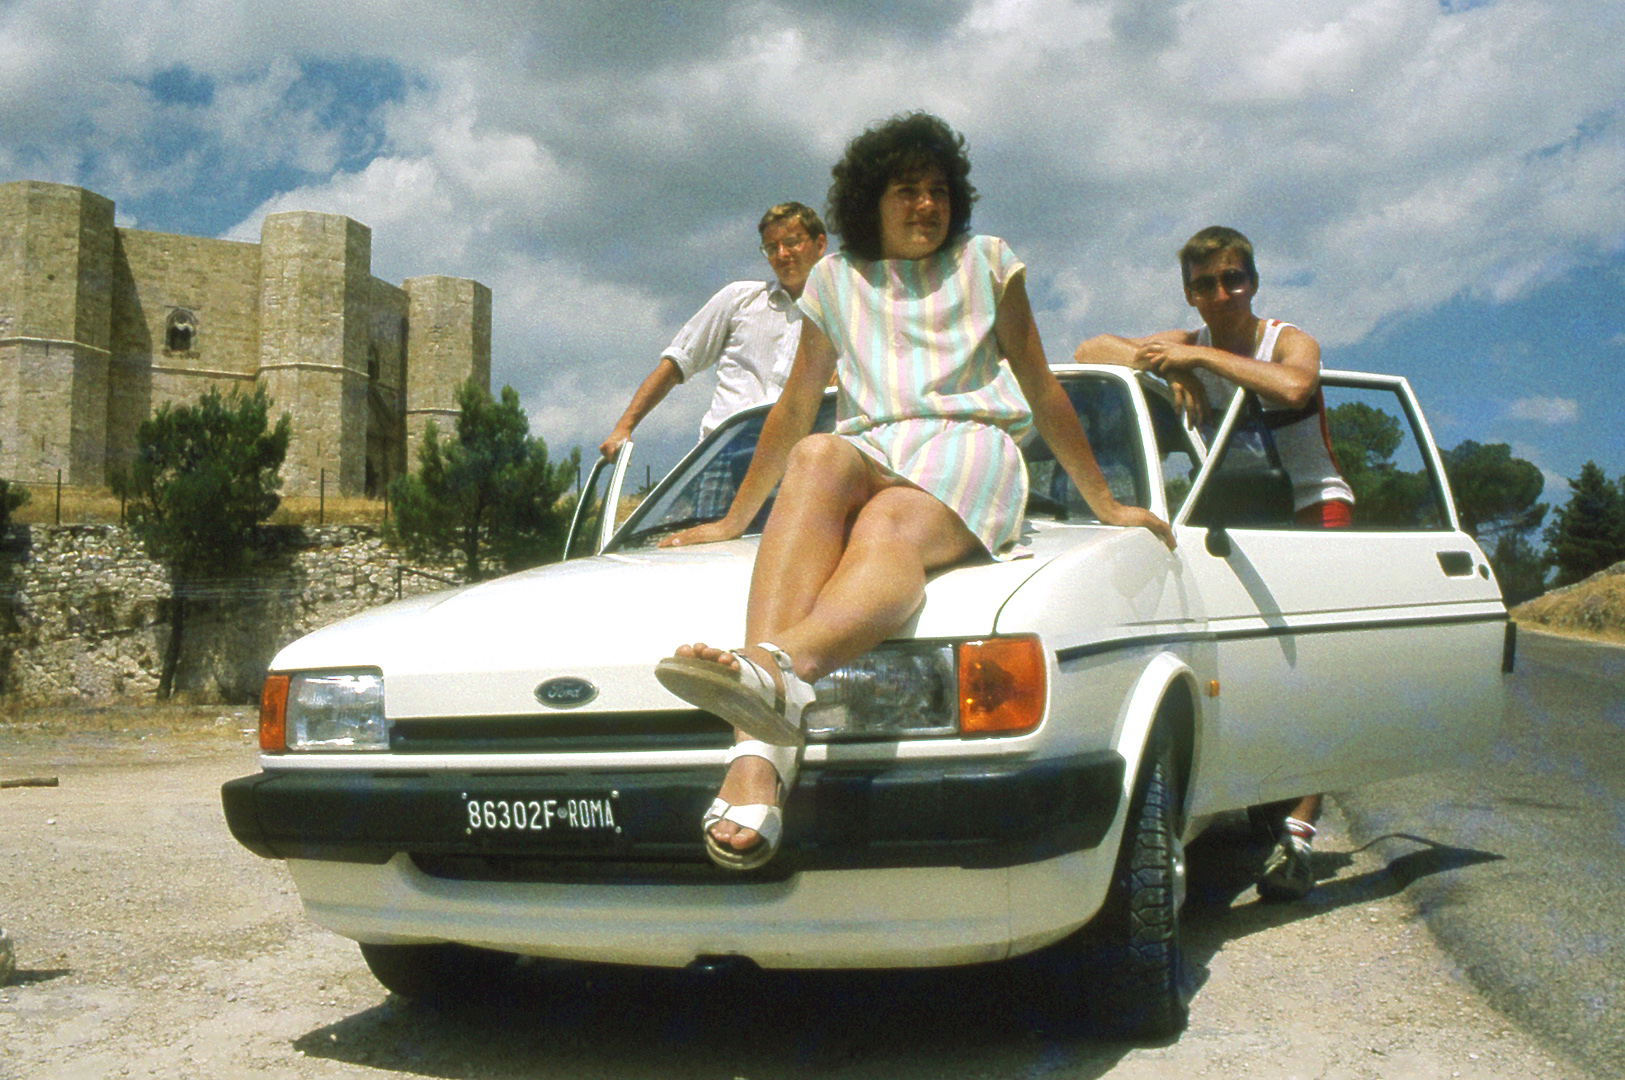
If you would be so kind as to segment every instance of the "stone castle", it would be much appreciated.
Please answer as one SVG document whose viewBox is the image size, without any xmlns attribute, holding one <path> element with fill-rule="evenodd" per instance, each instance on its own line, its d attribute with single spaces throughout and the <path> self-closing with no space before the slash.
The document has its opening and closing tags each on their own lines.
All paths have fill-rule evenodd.
<svg viewBox="0 0 1625 1080">
<path fill-rule="evenodd" d="M 282 474 L 284 495 L 378 495 L 392 478 L 411 469 L 427 422 L 455 429 L 457 385 L 470 379 L 489 391 L 492 293 L 477 281 L 440 276 L 414 277 L 397 287 L 370 275 L 371 230 L 346 216 L 304 212 L 266 216 L 258 244 L 174 235 L 115 227 L 113 201 L 82 188 L 35 181 L 0 183 L 0 477 L 24 482 L 100 486 L 133 461 L 138 426 L 162 403 L 192 404 L 212 386 L 225 393 L 263 387 L 272 401 L 272 417 L 290 413 L 293 431 Z"/>
</svg>

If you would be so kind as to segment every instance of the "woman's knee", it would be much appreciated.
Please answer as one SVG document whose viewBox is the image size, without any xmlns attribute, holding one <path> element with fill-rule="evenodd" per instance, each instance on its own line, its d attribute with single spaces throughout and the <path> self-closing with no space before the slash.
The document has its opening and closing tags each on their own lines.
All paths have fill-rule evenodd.
<svg viewBox="0 0 1625 1080">
<path fill-rule="evenodd" d="M 917 489 L 899 486 L 880 493 L 863 507 L 854 523 L 849 543 L 853 546 L 902 546 L 916 553 L 927 566 L 954 561 L 978 547 L 979 543 L 956 514 L 933 496 Z"/>
<path fill-rule="evenodd" d="M 787 490 L 806 485 L 815 491 L 830 493 L 848 488 L 855 491 L 867 489 L 867 467 L 863 455 L 845 440 L 835 435 L 821 433 L 810 435 L 800 440 L 792 447 L 787 462 L 783 485 Z"/>
</svg>

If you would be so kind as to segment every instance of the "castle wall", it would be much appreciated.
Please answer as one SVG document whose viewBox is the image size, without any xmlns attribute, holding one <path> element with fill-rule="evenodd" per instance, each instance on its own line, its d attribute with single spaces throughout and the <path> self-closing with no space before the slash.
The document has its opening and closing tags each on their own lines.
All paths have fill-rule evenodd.
<svg viewBox="0 0 1625 1080">
<path fill-rule="evenodd" d="M 113 202 L 81 188 L 31 181 L 0 184 L 0 477 L 38 483 L 55 481 L 98 487 L 132 462 L 139 425 L 162 403 L 192 403 L 212 387 L 224 393 L 262 386 L 273 401 L 273 418 L 286 411 L 292 418 L 290 446 L 282 472 L 284 495 L 380 495 L 390 480 L 415 466 L 415 441 L 428 417 L 455 425 L 457 386 L 469 378 L 489 389 L 491 291 L 477 282 L 447 277 L 412 278 L 400 288 L 371 276 L 369 227 L 341 215 L 296 212 L 267 216 L 258 244 L 114 228 Z"/>
<path fill-rule="evenodd" d="M 403 285 L 411 299 L 410 332 L 407 349 L 406 444 L 409 468 L 416 468 L 416 452 L 431 419 L 446 433 L 454 432 L 458 414 L 456 395 L 458 385 L 471 379 L 484 388 L 489 388 L 491 355 L 491 291 L 477 281 L 441 276 L 408 278 Z"/>
<path fill-rule="evenodd" d="M 16 479 L 49 482 L 60 472 L 69 484 L 100 484 L 106 480 L 106 407 L 114 249 L 113 202 L 81 188 L 25 181 L 0 186 L 0 473 Z"/>
<path fill-rule="evenodd" d="M 374 496 L 381 495 L 390 480 L 415 468 L 415 458 L 408 456 L 406 413 L 408 343 L 410 335 L 411 300 L 408 292 L 375 278 L 371 280 L 371 295 L 368 302 L 367 385 L 365 428 L 365 454 L 362 493 Z"/>
<path fill-rule="evenodd" d="M 159 405 L 192 403 L 212 387 L 225 394 L 251 390 L 258 372 L 260 251 L 258 245 L 119 228 L 115 253 L 115 280 L 112 298 L 112 336 L 107 413 L 108 472 L 127 470 L 133 457 L 138 426 Z"/>
</svg>

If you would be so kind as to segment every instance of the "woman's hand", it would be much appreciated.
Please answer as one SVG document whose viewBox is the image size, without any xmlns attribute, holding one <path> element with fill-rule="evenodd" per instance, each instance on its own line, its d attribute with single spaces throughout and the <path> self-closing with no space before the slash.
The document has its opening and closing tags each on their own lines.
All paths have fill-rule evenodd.
<svg viewBox="0 0 1625 1080">
<path fill-rule="evenodd" d="M 1118 503 L 1100 516 L 1103 523 L 1114 526 L 1146 528 L 1158 537 L 1171 552 L 1176 546 L 1174 534 L 1170 525 L 1144 508 Z"/>
<path fill-rule="evenodd" d="M 732 540 L 744 534 L 744 528 L 730 525 L 727 517 L 716 521 L 707 522 L 664 537 L 659 542 L 659 547 L 688 546 Z"/>
</svg>

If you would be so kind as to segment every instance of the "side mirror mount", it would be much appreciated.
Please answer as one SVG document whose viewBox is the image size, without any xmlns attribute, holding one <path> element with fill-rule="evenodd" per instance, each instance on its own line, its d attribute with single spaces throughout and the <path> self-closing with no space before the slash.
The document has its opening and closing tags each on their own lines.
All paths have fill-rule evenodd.
<svg viewBox="0 0 1625 1080">
<path fill-rule="evenodd" d="M 1292 482 L 1284 469 L 1273 466 L 1263 469 L 1219 471 L 1208 477 L 1198 502 L 1188 520 L 1190 524 L 1209 529 L 1205 545 L 1210 554 L 1222 558 L 1230 554 L 1231 546 L 1226 530 L 1233 527 L 1277 527 L 1290 525 L 1293 520 Z"/>
</svg>

